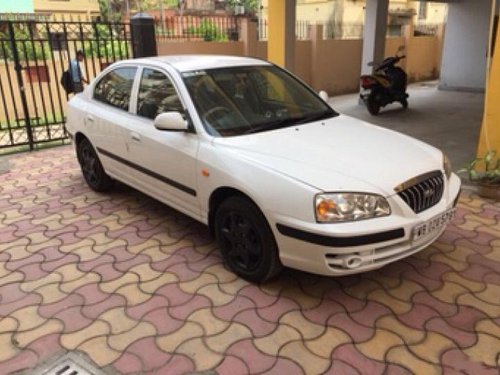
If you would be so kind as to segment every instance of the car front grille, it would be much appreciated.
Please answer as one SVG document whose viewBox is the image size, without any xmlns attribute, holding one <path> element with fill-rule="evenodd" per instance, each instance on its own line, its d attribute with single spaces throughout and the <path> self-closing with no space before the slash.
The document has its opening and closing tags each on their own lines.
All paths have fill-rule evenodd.
<svg viewBox="0 0 500 375">
<path fill-rule="evenodd" d="M 402 184 L 395 189 L 398 194 L 416 214 L 426 210 L 435 205 L 441 200 L 444 189 L 444 179 L 441 171 L 434 171 L 415 178 Z"/>
</svg>

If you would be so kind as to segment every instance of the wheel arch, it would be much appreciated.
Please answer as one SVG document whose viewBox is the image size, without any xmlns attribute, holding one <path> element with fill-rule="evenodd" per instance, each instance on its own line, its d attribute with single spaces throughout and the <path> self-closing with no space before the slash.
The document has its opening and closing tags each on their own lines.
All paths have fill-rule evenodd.
<svg viewBox="0 0 500 375">
<path fill-rule="evenodd" d="M 227 186 L 223 186 L 214 190 L 209 197 L 208 225 L 211 233 L 214 234 L 214 222 L 215 214 L 218 208 L 222 202 L 231 197 L 235 196 L 239 196 L 248 200 L 263 213 L 258 204 L 247 194 L 236 188 Z"/>
<path fill-rule="evenodd" d="M 78 147 L 82 140 L 87 139 L 88 141 L 88 137 L 85 136 L 82 132 L 78 131 L 75 135 L 74 137 L 75 141 L 75 146 Z"/>
</svg>

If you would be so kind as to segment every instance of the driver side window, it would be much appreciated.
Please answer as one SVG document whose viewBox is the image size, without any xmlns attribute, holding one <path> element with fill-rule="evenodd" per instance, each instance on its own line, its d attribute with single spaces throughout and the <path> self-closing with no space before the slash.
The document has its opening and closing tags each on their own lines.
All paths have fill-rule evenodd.
<svg viewBox="0 0 500 375">
<path fill-rule="evenodd" d="M 139 89 L 137 103 L 137 115 L 148 118 L 153 119 L 159 114 L 164 112 L 175 111 L 183 113 L 184 109 L 175 89 L 175 88 L 169 78 L 162 72 L 149 68 L 145 68 L 142 73 Z"/>
</svg>

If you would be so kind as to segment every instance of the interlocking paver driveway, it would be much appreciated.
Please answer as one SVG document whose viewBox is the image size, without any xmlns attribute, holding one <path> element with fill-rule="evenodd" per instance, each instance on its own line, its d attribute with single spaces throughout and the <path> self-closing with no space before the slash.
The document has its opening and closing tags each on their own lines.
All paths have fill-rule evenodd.
<svg viewBox="0 0 500 375">
<path fill-rule="evenodd" d="M 287 270 L 277 279 L 264 285 L 252 285 L 236 277 L 225 269 L 215 243 L 204 226 L 123 185 L 106 194 L 93 193 L 84 184 L 71 146 L 11 157 L 11 171 L 0 175 L 0 374 L 27 369 L 63 350 L 77 350 L 85 353 L 98 365 L 123 373 L 173 374 L 213 369 L 221 374 L 269 373 L 288 375 L 302 373 L 368 374 L 401 373 L 436 374 L 443 373 L 498 374 L 500 345 L 500 204 L 465 193 L 460 202 L 457 217 L 437 243 L 416 255 L 380 270 L 353 277 L 328 278 Z"/>
</svg>

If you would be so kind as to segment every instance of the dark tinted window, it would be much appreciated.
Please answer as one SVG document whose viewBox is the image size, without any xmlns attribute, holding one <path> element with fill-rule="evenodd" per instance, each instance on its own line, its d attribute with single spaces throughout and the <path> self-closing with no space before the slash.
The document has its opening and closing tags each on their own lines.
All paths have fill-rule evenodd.
<svg viewBox="0 0 500 375">
<path fill-rule="evenodd" d="M 272 66 L 249 66 L 245 67 L 233 67 L 201 70 L 183 73 L 184 81 L 200 116 L 209 134 L 217 136 L 235 136 L 252 133 L 275 130 L 280 128 L 310 123 L 335 116 L 335 112 L 310 89 L 283 70 Z"/>
<path fill-rule="evenodd" d="M 183 108 L 175 89 L 171 81 L 164 73 L 151 69 L 144 69 L 141 80 L 138 95 L 137 114 L 141 116 L 153 119 L 159 114 L 165 112 L 174 111 L 183 112 Z"/>
<path fill-rule="evenodd" d="M 113 70 L 103 77 L 96 85 L 94 93 L 94 99 L 109 104 L 113 106 L 127 111 L 129 110 L 130 98 L 135 75 L 137 68 L 125 67 Z"/>
</svg>

